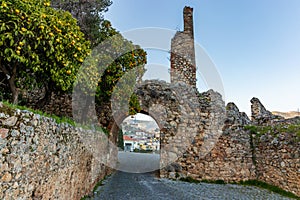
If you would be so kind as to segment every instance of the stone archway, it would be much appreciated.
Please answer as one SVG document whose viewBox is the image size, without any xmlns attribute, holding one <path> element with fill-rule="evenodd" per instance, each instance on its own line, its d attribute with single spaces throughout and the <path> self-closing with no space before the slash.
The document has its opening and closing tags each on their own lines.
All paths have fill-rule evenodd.
<svg viewBox="0 0 300 200">
<path fill-rule="evenodd" d="M 157 123 L 160 129 L 161 152 L 160 157 L 160 168 L 163 168 L 174 162 L 185 153 L 187 149 L 192 143 L 195 136 L 200 133 L 201 125 L 200 127 L 201 108 L 199 102 L 199 94 L 196 89 L 183 83 L 173 84 L 167 83 L 163 81 L 157 81 L 154 80 L 150 81 L 146 81 L 137 86 L 134 93 L 138 96 L 141 108 L 141 113 L 144 113 L 152 117 Z M 113 135 L 118 134 L 119 126 L 128 115 L 119 111 L 113 111 L 114 121 L 111 130 Z"/>
</svg>

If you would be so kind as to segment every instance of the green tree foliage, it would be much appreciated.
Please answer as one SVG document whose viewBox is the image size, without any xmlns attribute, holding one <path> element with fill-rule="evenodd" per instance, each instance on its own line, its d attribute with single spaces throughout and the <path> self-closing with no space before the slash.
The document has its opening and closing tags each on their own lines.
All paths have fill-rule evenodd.
<svg viewBox="0 0 300 200">
<path fill-rule="evenodd" d="M 17 103 L 19 90 L 23 88 L 27 88 L 31 86 L 34 80 L 48 88 L 65 91 L 71 89 L 76 78 L 76 74 L 84 59 L 90 52 L 89 48 L 90 44 L 85 39 L 83 34 L 78 26 L 76 21 L 69 12 L 59 11 L 50 7 L 50 2 L 39 0 L 1 0 L 0 7 L 0 73 L 6 77 L 11 91 L 14 103 Z"/>
<path fill-rule="evenodd" d="M 78 25 L 80 26 L 81 30 L 85 35 L 86 39 L 88 39 L 91 43 L 92 47 L 97 46 L 101 41 L 101 34 L 100 25 L 103 21 L 103 12 L 107 11 L 108 7 L 113 3 L 109 0 L 52 0 L 51 3 L 54 8 L 65 10 L 70 12 L 78 21 Z"/>
<path fill-rule="evenodd" d="M 116 100 L 126 99 L 126 105 L 132 106 L 129 111 L 133 115 L 139 108 L 137 97 L 131 95 L 133 91 L 133 87 L 136 81 L 140 80 L 145 71 L 144 65 L 146 64 L 146 52 L 123 37 L 111 26 L 110 22 L 99 18 L 100 24 L 94 31 L 97 32 L 96 41 L 92 39 L 94 45 L 99 44 L 91 51 L 89 42 L 87 42 L 76 21 L 69 12 L 64 11 L 50 7 L 50 2 L 41 0 L 0 0 L 0 84 L 6 85 L 2 88 L 10 88 L 14 103 L 18 103 L 18 95 L 21 90 L 29 90 L 35 84 L 42 86 L 46 89 L 46 94 L 55 91 L 68 91 L 73 88 L 73 83 L 77 78 L 77 84 L 84 87 L 87 93 L 96 91 L 96 102 L 100 105 L 103 101 L 107 102 L 111 99 L 113 92 L 119 82 L 125 83 L 119 89 L 115 96 Z M 101 1 L 106 3 L 100 5 L 95 13 L 104 11 L 111 1 Z M 97 0 L 89 2 L 95 7 Z M 81 9 L 76 12 L 83 12 L 82 15 L 86 12 Z M 86 69 L 81 73 L 80 66 Z M 83 19 L 80 23 L 87 23 Z M 85 3 L 80 1 L 80 5 Z M 70 12 L 75 12 L 72 8 Z M 0 91 L 3 94 L 8 95 L 4 92 Z"/>
<path fill-rule="evenodd" d="M 141 110 L 140 104 L 139 103 L 138 98 L 136 94 L 132 94 L 130 98 L 129 107 L 129 113 L 130 115 L 134 115 L 140 112 Z"/>
<path fill-rule="evenodd" d="M 110 100 L 116 84 L 125 73 L 134 68 L 135 68 L 135 73 L 130 76 L 126 75 L 126 79 L 132 83 L 122 84 L 122 90 L 118 91 L 119 96 L 125 97 L 133 92 L 132 87 L 138 79 L 140 80 L 145 71 L 144 65 L 146 62 L 146 52 L 139 48 L 141 47 L 135 46 L 124 38 L 112 27 L 110 22 L 103 19 L 102 13 L 105 12 L 112 2 L 109 0 L 52 0 L 52 7 L 69 11 L 76 18 L 81 29 L 85 34 L 87 39 L 89 39 L 94 49 L 94 54 L 85 61 L 85 65 L 86 69 L 82 71 L 81 76 L 80 85 L 82 86 L 92 94 L 97 86 L 96 101 L 99 105 L 104 101 L 106 102 Z M 139 106 L 136 95 L 133 95 L 130 99 L 130 113 L 135 113 L 135 111 L 139 111 Z M 121 52 L 125 52 L 124 49 L 132 49 L 131 51 L 117 57 L 115 55 Z M 126 103 L 128 107 L 128 97 Z M 106 46 L 102 44 L 106 42 Z"/>
<path fill-rule="evenodd" d="M 83 65 L 84 70 L 80 71 L 78 76 L 79 78 L 77 83 L 79 88 L 89 95 L 94 95 L 96 90 L 96 103 L 100 104 L 103 102 L 108 102 L 112 100 L 119 103 L 116 107 L 128 107 L 130 105 L 129 111 L 125 114 L 134 114 L 140 110 L 137 98 L 133 93 L 134 87 L 137 81 L 140 81 L 145 72 L 146 56 L 146 52 L 138 46 L 127 40 L 112 27 L 111 26 L 110 22 L 105 20 L 101 25 L 100 29 L 101 31 L 101 39 L 103 42 L 92 51 L 91 56 L 87 57 Z"/>
<path fill-rule="evenodd" d="M 120 129 L 118 135 L 118 147 L 122 149 L 123 150 L 124 150 L 124 146 L 123 133 L 122 129 Z"/>
<path fill-rule="evenodd" d="M 145 64 L 147 63 L 146 52 L 137 45 L 132 44 L 132 43 L 121 36 L 111 25 L 109 21 L 104 21 L 101 27 L 101 38 L 113 37 L 112 42 L 115 42 L 116 47 L 114 50 L 113 54 L 122 54 L 113 61 L 105 71 L 98 85 L 97 98 L 98 101 L 106 101 L 111 99 L 112 92 L 114 91 L 115 87 L 118 82 L 122 77 L 122 82 L 118 89 L 119 89 L 116 93 L 116 97 L 120 99 L 125 96 L 129 94 L 130 96 L 133 92 L 134 86 L 136 82 L 141 81 L 142 77 L 146 71 Z M 137 105 L 137 98 L 129 96 L 126 100 L 133 100 L 132 105 Z M 126 52 L 123 55 L 122 52 Z M 133 109 L 138 109 L 137 107 Z"/>
</svg>

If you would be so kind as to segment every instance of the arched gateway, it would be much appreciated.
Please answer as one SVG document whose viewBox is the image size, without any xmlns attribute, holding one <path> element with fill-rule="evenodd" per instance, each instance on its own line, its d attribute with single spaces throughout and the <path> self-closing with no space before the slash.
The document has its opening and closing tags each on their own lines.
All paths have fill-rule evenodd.
<svg viewBox="0 0 300 200">
<path fill-rule="evenodd" d="M 148 81 L 144 82 L 136 88 L 135 93 L 138 96 L 141 108 L 141 112 L 150 115 L 157 123 L 160 129 L 161 152 L 160 169 L 174 162 L 185 153 L 187 149 L 191 144 L 196 135 L 200 133 L 200 118 L 201 108 L 199 102 L 199 94 L 195 89 L 183 83 L 172 84 L 161 81 Z M 113 115 L 115 119 L 111 132 L 115 134 L 117 133 L 122 122 L 128 115 L 119 110 L 114 110 Z"/>
<path fill-rule="evenodd" d="M 201 153 L 197 153 L 199 157 L 206 155 L 211 149 L 219 136 L 221 127 L 224 121 L 224 103 L 220 95 L 211 91 L 200 95 L 196 88 L 196 69 L 193 25 L 193 9 L 189 7 L 185 7 L 183 11 L 184 31 L 178 31 L 173 38 L 171 42 L 171 68 L 170 73 L 171 83 L 156 80 L 146 81 L 137 86 L 134 93 L 138 96 L 141 108 L 141 112 L 150 115 L 157 123 L 160 129 L 160 137 L 161 147 L 160 162 L 161 176 L 168 173 L 168 169 L 174 162 L 177 168 L 181 158 L 185 159 L 187 154 L 195 143 Z M 116 138 L 121 122 L 129 115 L 124 111 L 122 111 L 122 106 L 118 105 L 112 105 L 112 112 L 114 120 L 113 125 L 110 125 L 112 134 Z"/>
</svg>

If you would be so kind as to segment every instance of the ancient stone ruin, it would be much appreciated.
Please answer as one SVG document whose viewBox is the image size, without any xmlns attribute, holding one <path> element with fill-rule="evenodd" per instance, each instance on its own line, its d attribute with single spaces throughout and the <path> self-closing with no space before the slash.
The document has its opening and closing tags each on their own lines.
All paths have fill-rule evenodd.
<svg viewBox="0 0 300 200">
<path fill-rule="evenodd" d="M 180 31 L 176 33 L 171 42 L 171 69 L 170 73 L 171 79 L 171 83 L 175 83 L 182 82 L 192 86 L 196 88 L 196 67 L 195 54 L 194 39 L 193 16 L 193 8 L 189 7 L 185 7 L 183 12 L 184 22 L 184 31 Z"/>
<path fill-rule="evenodd" d="M 176 33 L 171 44 L 171 84 L 175 84 L 182 83 L 181 87 L 187 87 L 191 94 L 195 94 L 193 100 L 194 104 L 193 117 L 188 119 L 184 126 L 196 125 L 197 132 L 183 130 L 186 134 L 181 134 L 181 138 L 176 137 L 169 128 L 162 128 L 162 133 L 161 144 L 162 148 L 160 176 L 174 179 L 178 179 L 182 177 L 191 177 L 198 180 L 222 180 L 226 182 L 236 182 L 248 180 L 260 180 L 278 186 L 295 194 L 300 195 L 300 173 L 299 169 L 300 165 L 299 149 L 300 145 L 298 137 L 296 133 L 283 133 L 279 138 L 270 131 L 263 137 L 258 137 L 258 133 L 254 133 L 248 130 L 247 127 L 256 126 L 267 126 L 293 124 L 299 124 L 299 119 L 285 120 L 281 117 L 273 115 L 270 111 L 268 111 L 256 97 L 251 100 L 252 119 L 250 120 L 247 115 L 239 110 L 234 103 L 230 103 L 226 106 L 220 94 L 211 90 L 200 94 L 197 90 L 191 91 L 195 88 L 196 82 L 196 69 L 194 44 L 193 21 L 193 9 L 189 7 L 185 7 L 183 12 L 184 18 L 184 31 Z M 159 94 L 160 98 L 167 96 L 166 91 L 154 86 L 150 81 L 136 90 L 145 92 L 136 92 L 139 96 L 142 105 L 148 105 L 148 101 L 158 98 L 144 91 L 151 91 L 155 88 L 156 94 Z M 177 148 L 165 149 L 166 145 L 170 145 L 173 138 L 181 139 L 182 143 L 186 144 L 184 152 L 180 152 Z M 189 96 L 181 92 L 182 100 L 177 99 L 171 104 L 180 108 L 176 112 L 182 113 L 181 110 L 184 105 L 189 103 Z M 179 115 L 173 116 L 169 119 L 163 120 L 173 125 L 169 127 L 180 127 L 172 118 L 184 120 L 184 117 Z M 155 112 L 150 114 L 155 119 L 160 122 L 163 115 L 159 114 L 157 118 Z M 156 104 L 161 112 L 166 107 L 162 100 L 160 104 Z M 165 167 L 165 163 L 171 162 L 174 158 L 178 158 L 172 163 Z M 192 140 L 184 140 L 184 139 L 192 137 Z M 169 116 L 170 111 L 164 114 Z"/>
<path fill-rule="evenodd" d="M 176 33 L 171 43 L 171 83 L 160 81 L 147 81 L 142 83 L 135 88 L 135 93 L 139 99 L 142 112 L 151 116 L 155 119 L 161 131 L 161 146 L 160 177 L 176 179 L 190 177 L 197 180 L 222 180 L 226 182 L 235 182 L 249 180 L 260 180 L 284 189 L 300 196 L 300 141 L 297 133 L 289 130 L 287 126 L 296 126 L 300 124 L 300 117 L 286 120 L 269 112 L 256 97 L 251 100 L 252 116 L 250 120 L 246 114 L 240 111 L 234 103 L 225 104 L 220 94 L 212 90 L 201 93 L 196 89 L 196 70 L 193 25 L 193 8 L 185 7 L 183 12 L 184 18 L 184 31 Z M 0 199 L 5 198 L 9 194 L 48 198 L 54 195 L 66 195 L 61 197 L 77 199 L 90 191 L 98 179 L 103 177 L 109 169 L 101 163 L 101 159 L 108 160 L 112 163 L 116 163 L 116 151 L 105 137 L 64 124 L 60 125 L 47 118 L 25 111 L 16 111 L 9 113 L 0 112 L 0 144 L 1 148 L 0 169 L 0 176 L 3 183 L 0 187 Z M 110 105 L 106 104 L 100 108 L 96 108 L 100 123 L 110 130 L 109 139 L 116 143 L 120 123 L 127 117 L 129 113 L 119 113 L 116 119 Z M 53 102 L 45 108 L 60 112 L 59 106 L 64 108 L 63 113 L 72 116 L 72 110 L 70 97 L 57 98 L 53 96 Z M 275 127 L 283 127 L 281 131 Z M 67 100 L 68 104 L 63 104 Z"/>
</svg>

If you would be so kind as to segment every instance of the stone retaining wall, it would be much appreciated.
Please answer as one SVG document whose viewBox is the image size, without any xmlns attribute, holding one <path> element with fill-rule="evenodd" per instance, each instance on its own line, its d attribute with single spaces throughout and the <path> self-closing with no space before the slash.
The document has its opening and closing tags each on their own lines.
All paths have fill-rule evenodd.
<svg viewBox="0 0 300 200">
<path fill-rule="evenodd" d="M 296 134 L 298 133 L 279 132 L 274 132 L 273 130 L 268 133 L 261 136 L 254 136 L 255 146 L 255 158 L 257 175 L 259 180 L 266 182 L 270 184 L 275 185 L 288 191 L 292 192 L 300 197 L 300 138 Z"/>
<path fill-rule="evenodd" d="M 212 102 L 211 110 L 215 113 L 214 118 L 210 117 L 211 121 L 214 122 L 218 119 L 219 123 L 223 123 L 217 126 L 213 124 L 209 125 L 204 132 L 203 138 L 209 137 L 214 134 L 216 138 L 214 142 L 210 142 L 211 147 L 204 143 L 199 143 L 198 149 L 202 149 L 197 152 L 194 156 L 203 155 L 203 149 L 209 147 L 210 151 L 205 154 L 202 158 L 200 157 L 199 161 L 195 162 L 194 171 L 190 171 L 186 175 L 202 180 L 223 180 L 226 182 L 239 181 L 243 181 L 255 178 L 255 167 L 252 161 L 252 151 L 250 143 L 250 137 L 248 133 L 243 130 L 243 125 L 248 122 L 247 117 L 244 116 L 232 102 L 226 106 L 226 118 L 222 120 L 221 116 L 225 114 L 221 112 L 214 112 L 216 103 Z M 211 127 L 215 127 L 215 130 L 211 130 Z M 191 148 L 195 150 L 195 147 Z"/>
<path fill-rule="evenodd" d="M 300 136 L 299 134 L 300 118 L 298 117 L 287 119 L 273 114 L 265 108 L 258 98 L 254 98 L 251 100 L 252 106 L 251 105 L 252 117 L 252 124 L 253 124 L 266 129 L 263 134 L 259 129 L 257 133 L 252 135 L 253 140 L 254 152 L 253 157 L 256 167 L 257 179 L 279 187 L 291 192 L 292 192 L 300 197 Z"/>
<path fill-rule="evenodd" d="M 250 180 L 259 180 L 279 187 L 300 196 L 300 139 L 297 131 L 285 131 L 276 129 L 277 126 L 287 127 L 292 125 L 299 126 L 299 118 L 284 120 L 278 116 L 274 116 L 267 110 L 264 107 L 257 98 L 252 98 L 252 122 L 245 113 L 241 113 L 233 103 L 229 103 L 226 107 L 226 115 L 222 108 L 222 100 L 218 93 L 209 91 L 201 94 L 200 93 L 201 119 L 198 123 L 202 127 L 191 145 L 187 150 L 185 154 L 173 163 L 163 169 L 163 177 L 178 179 L 182 177 L 191 177 L 197 180 L 209 180 L 211 181 L 222 180 L 226 182 L 236 182 Z M 249 126 L 268 127 L 270 130 L 263 134 L 259 132 L 255 133 L 246 130 L 244 126 Z"/>
<path fill-rule="evenodd" d="M 110 163 L 110 167 L 114 165 L 117 151 L 114 149 L 105 135 L 101 133 L 92 131 L 88 131 L 81 128 L 75 128 L 68 124 L 58 124 L 52 119 L 40 116 L 27 111 L 13 110 L 6 109 L 0 102 L 0 184 L 0 199 L 79 199 L 83 196 L 91 192 L 96 183 L 112 170 L 102 163 Z"/>
<path fill-rule="evenodd" d="M 198 135 L 194 138 L 194 142 L 188 149 L 185 154 L 170 166 L 166 168 L 169 172 L 168 178 L 193 177 L 191 178 L 198 180 L 223 180 L 227 182 L 247 180 L 255 178 L 255 167 L 252 161 L 252 152 L 250 144 L 250 136 L 243 129 L 243 125 L 249 123 L 249 120 L 244 113 L 240 113 L 237 107 L 232 103 L 228 105 L 225 113 L 225 106 L 221 96 L 217 93 L 211 90 L 200 95 L 201 119 L 198 123 L 201 123 L 202 128 Z M 177 165 L 180 167 L 171 167 Z"/>
</svg>

